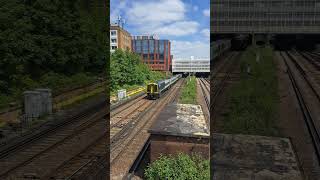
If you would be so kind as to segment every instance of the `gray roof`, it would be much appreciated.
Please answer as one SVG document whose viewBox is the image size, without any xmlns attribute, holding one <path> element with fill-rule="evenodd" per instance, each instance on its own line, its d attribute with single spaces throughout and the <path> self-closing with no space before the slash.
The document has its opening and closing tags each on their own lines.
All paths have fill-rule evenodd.
<svg viewBox="0 0 320 180">
<path fill-rule="evenodd" d="M 182 104 L 178 104 L 174 103 L 166 106 L 152 126 L 149 131 L 152 134 L 172 135 L 176 136 L 197 137 L 202 137 L 209 138 L 209 131 L 200 105 Z"/>
</svg>

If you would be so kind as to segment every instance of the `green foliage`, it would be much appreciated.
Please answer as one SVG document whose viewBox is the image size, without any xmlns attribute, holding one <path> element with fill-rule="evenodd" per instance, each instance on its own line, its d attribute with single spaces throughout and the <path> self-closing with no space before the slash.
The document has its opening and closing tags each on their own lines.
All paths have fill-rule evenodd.
<svg viewBox="0 0 320 180">
<path fill-rule="evenodd" d="M 180 99 L 180 103 L 187 104 L 197 104 L 196 97 L 197 93 L 197 89 L 196 78 L 195 76 L 190 76 L 192 77 L 187 78 L 186 83 L 181 92 Z"/>
<path fill-rule="evenodd" d="M 106 53 L 108 50 L 105 45 L 106 37 L 106 26 L 101 19 L 104 14 L 102 13 L 103 3 L 98 7 L 98 0 L 77 0 L 73 1 L 65 0 L 1 0 L 0 7 L 0 95 L 14 97 L 24 89 L 35 87 L 45 83 L 43 79 L 50 78 L 42 76 L 50 76 L 51 80 L 46 81 L 50 83 L 60 82 L 57 79 L 75 75 L 83 72 L 98 75 L 104 72 L 106 64 Z M 69 85 L 64 83 L 56 86 Z M 49 87 L 56 87 L 53 83 Z M 56 80 L 51 79 L 56 78 Z"/>
<path fill-rule="evenodd" d="M 70 90 L 70 89 L 83 86 L 93 82 L 96 81 L 97 77 L 90 74 L 80 73 L 73 75 L 69 76 L 52 72 L 50 72 L 42 76 L 36 81 L 32 80 L 29 76 L 23 76 L 18 79 L 21 81 L 22 87 L 18 88 L 14 88 L 10 89 L 11 94 L 9 96 L 2 94 L 0 94 L 0 108 L 1 108 L 5 107 L 8 103 L 15 101 L 19 102 L 23 99 L 21 99 L 21 94 L 22 94 L 24 90 L 26 90 L 38 88 L 47 88 L 54 89 L 54 94 L 58 94 L 66 90 Z"/>
<path fill-rule="evenodd" d="M 210 178 L 210 171 L 209 160 L 205 160 L 201 158 L 202 157 L 198 155 L 194 155 L 190 156 L 182 153 L 175 157 L 173 156 L 162 156 L 157 160 L 152 163 L 145 171 L 145 175 L 146 179 L 151 180 L 163 179 L 182 180 L 205 180 Z"/>
<path fill-rule="evenodd" d="M 110 87 L 111 91 L 113 91 L 125 86 L 141 85 L 149 81 L 154 81 L 165 78 L 163 73 L 159 72 L 151 71 L 147 65 L 142 63 L 140 58 L 141 57 L 136 54 L 132 53 L 128 51 L 124 51 L 120 49 L 118 49 L 113 53 L 111 54 L 110 71 L 110 77 L 111 75 L 110 82 Z"/>
<path fill-rule="evenodd" d="M 244 53 L 241 58 L 241 76 L 239 84 L 235 85 L 229 92 L 230 109 L 224 122 L 223 128 L 226 133 L 239 133 L 244 134 L 267 135 L 277 135 L 277 130 L 275 123 L 278 117 L 278 106 L 279 102 L 278 89 L 278 82 L 276 74 L 276 66 L 273 60 L 273 52 L 271 48 L 267 47 L 262 49 L 258 48 L 258 49 L 251 48 Z M 260 60 L 256 62 L 256 54 L 260 51 Z M 249 64 L 251 71 L 249 75 L 247 72 L 247 68 Z"/>
</svg>

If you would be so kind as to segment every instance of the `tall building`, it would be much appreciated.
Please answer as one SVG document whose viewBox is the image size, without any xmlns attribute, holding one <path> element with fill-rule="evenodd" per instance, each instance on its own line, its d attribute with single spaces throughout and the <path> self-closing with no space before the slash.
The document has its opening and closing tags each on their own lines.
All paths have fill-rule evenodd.
<svg viewBox="0 0 320 180">
<path fill-rule="evenodd" d="M 131 44 L 131 37 L 130 33 L 125 30 L 117 24 L 111 24 L 110 29 L 110 52 L 114 52 L 117 48 L 130 51 L 132 51 Z"/>
<path fill-rule="evenodd" d="M 161 40 L 154 36 L 133 36 L 132 41 L 132 51 L 140 55 L 143 62 L 148 65 L 151 69 L 155 70 L 164 71 L 168 71 L 170 70 L 171 60 L 171 44 L 169 40 Z"/>
<path fill-rule="evenodd" d="M 320 25 L 320 0 L 211 0 L 211 33 L 215 34 L 218 33 L 266 33 L 264 34 L 273 33 L 300 33 L 304 34 L 313 33 L 319 33 Z"/>
</svg>

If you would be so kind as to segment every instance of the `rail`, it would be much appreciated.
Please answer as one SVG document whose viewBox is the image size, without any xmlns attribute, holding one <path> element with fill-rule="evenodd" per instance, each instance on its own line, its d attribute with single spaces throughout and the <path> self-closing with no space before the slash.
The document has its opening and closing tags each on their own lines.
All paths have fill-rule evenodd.
<svg viewBox="0 0 320 180">
<path fill-rule="evenodd" d="M 286 58 L 285 57 L 283 53 L 280 53 L 280 54 L 284 61 L 287 67 L 288 74 L 296 96 L 299 103 L 300 108 L 303 114 L 304 120 L 307 126 L 308 131 L 311 137 L 311 138 L 315 151 L 318 161 L 319 164 L 320 162 L 320 136 L 319 132 L 316 127 L 309 108 L 308 107 L 306 103 L 295 78 Z M 314 91 L 314 89 L 312 85 L 306 77 L 305 73 L 303 70 L 290 53 L 286 52 L 286 53 L 288 57 L 294 64 L 297 68 L 300 73 L 311 89 Z M 320 101 L 320 100 L 316 92 L 316 95 L 319 101 Z"/>
</svg>

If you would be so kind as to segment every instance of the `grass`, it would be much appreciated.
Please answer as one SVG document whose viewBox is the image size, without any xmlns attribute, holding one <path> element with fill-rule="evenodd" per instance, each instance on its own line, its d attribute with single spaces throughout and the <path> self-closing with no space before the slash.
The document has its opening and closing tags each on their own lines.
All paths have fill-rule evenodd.
<svg viewBox="0 0 320 180">
<path fill-rule="evenodd" d="M 279 116 L 278 108 L 279 104 L 278 86 L 278 82 L 276 74 L 276 66 L 273 60 L 273 52 L 270 47 L 262 48 L 255 48 L 251 47 L 243 53 L 240 61 L 241 73 L 240 82 L 232 87 L 228 92 L 228 99 L 230 104 L 230 108 L 223 123 L 223 132 L 228 133 L 261 135 L 272 136 L 276 136 L 279 134 L 275 124 Z M 256 53 L 260 51 L 260 60 L 256 61 Z M 251 71 L 247 74 L 247 68 L 249 64 Z"/>
<path fill-rule="evenodd" d="M 196 77 L 194 76 L 192 76 L 187 78 L 187 81 L 184 87 L 181 92 L 180 99 L 180 103 L 185 104 L 197 104 L 196 97 L 197 93 L 196 82 Z"/>
<path fill-rule="evenodd" d="M 176 156 L 168 155 L 170 156 L 165 156 L 161 155 L 159 159 L 158 159 L 148 166 L 144 173 L 147 180 L 170 179 L 174 179 L 183 180 L 188 179 L 199 180 L 203 180 L 210 179 L 210 169 L 209 160 L 203 159 L 200 155 L 195 155 L 190 156 L 186 154 L 181 153 Z"/>
<path fill-rule="evenodd" d="M 24 77 L 20 79 L 22 79 L 19 86 L 10 87 L 7 93 L 0 92 L 0 109 L 3 109 L 9 107 L 9 103 L 14 102 L 18 103 L 18 104 L 22 102 L 23 98 L 22 92 L 26 90 L 30 90 L 38 88 L 51 88 L 54 94 L 58 94 L 69 89 L 76 88 L 74 87 L 79 87 L 95 82 L 97 78 L 98 77 L 90 74 L 80 73 L 70 76 L 60 74 L 51 72 L 49 72 L 38 79 L 34 80 L 29 77 Z"/>
<path fill-rule="evenodd" d="M 110 94 L 110 96 L 117 96 L 117 91 L 122 89 L 126 89 L 127 93 L 132 90 L 134 90 L 144 86 L 145 85 L 123 85 L 123 86 L 117 89 L 112 91 Z"/>
<path fill-rule="evenodd" d="M 101 87 L 100 87 L 89 92 L 82 94 L 78 96 L 76 96 L 67 100 L 57 103 L 55 106 L 56 109 L 61 109 L 66 108 L 78 103 L 82 102 L 87 99 L 101 93 L 105 91 L 105 87 L 103 86 Z"/>
</svg>

